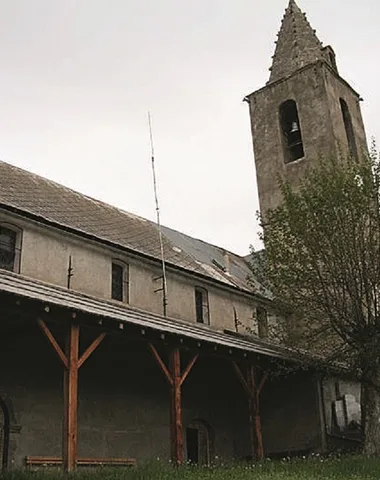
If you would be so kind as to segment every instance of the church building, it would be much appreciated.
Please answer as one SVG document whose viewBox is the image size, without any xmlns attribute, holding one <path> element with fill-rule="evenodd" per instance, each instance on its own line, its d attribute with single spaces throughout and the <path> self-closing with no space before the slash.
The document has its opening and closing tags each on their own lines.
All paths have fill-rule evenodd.
<svg viewBox="0 0 380 480">
<path fill-rule="evenodd" d="M 297 370 L 286 376 L 278 374 L 281 366 L 301 364 L 304 359 L 270 335 L 270 326 L 285 320 L 273 309 L 270 293 L 251 276 L 250 256 L 244 257 L 163 226 L 161 233 L 155 223 L 121 210 L 12 165 L 0 161 L 0 467 L 5 468 L 62 466 L 66 471 L 89 465 L 128 466 L 157 458 L 179 464 L 188 462 L 206 465 L 232 459 L 248 460 L 328 451 L 335 448 L 357 449 L 361 440 L 349 430 L 352 422 L 360 423 L 360 387 L 349 379 L 314 370 Z M 360 96 L 340 77 L 333 49 L 322 45 L 295 1 L 290 0 L 280 30 L 269 81 L 263 88 L 247 96 L 250 112 L 261 211 L 278 205 L 280 198 L 276 179 L 279 172 L 295 185 L 309 167 L 316 164 L 321 156 L 346 151 L 357 157 L 367 147 L 360 109 Z"/>
</svg>

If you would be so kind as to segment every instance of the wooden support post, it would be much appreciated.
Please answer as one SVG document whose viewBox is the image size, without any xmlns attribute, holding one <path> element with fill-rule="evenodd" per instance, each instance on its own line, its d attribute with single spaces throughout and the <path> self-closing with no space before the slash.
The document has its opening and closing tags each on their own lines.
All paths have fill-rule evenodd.
<svg viewBox="0 0 380 480">
<path fill-rule="evenodd" d="M 252 364 L 248 364 L 247 377 L 245 377 L 237 364 L 233 361 L 233 365 L 239 379 L 248 395 L 249 418 L 249 422 L 251 446 L 252 459 L 258 460 L 262 460 L 264 456 L 262 433 L 261 426 L 260 405 L 259 399 L 261 390 L 268 376 L 268 372 L 264 372 L 262 376 L 259 384 L 257 384 L 257 379 L 255 375 L 255 370 Z"/>
<path fill-rule="evenodd" d="M 171 416 L 170 420 L 171 434 L 171 459 L 174 465 L 178 465 L 183 463 L 183 434 L 182 417 L 181 394 L 181 379 L 182 381 L 180 362 L 180 353 L 178 347 L 172 350 L 170 357 L 170 371 L 173 382 L 171 386 Z"/>
<path fill-rule="evenodd" d="M 261 376 L 260 383 L 257 385 L 255 385 L 253 401 L 253 409 L 255 426 L 256 446 L 256 458 L 261 461 L 264 457 L 264 453 L 262 433 L 261 425 L 260 404 L 260 394 L 263 387 L 268 377 L 269 373 L 268 371 L 264 371 Z M 253 370 L 254 367 L 251 364 L 250 368 Z"/>
<path fill-rule="evenodd" d="M 170 354 L 170 365 L 168 369 L 159 354 L 156 348 L 151 344 L 148 344 L 155 358 L 170 386 L 170 428 L 171 450 L 171 460 L 174 465 L 182 464 L 184 455 L 183 452 L 183 434 L 182 415 L 181 392 L 181 387 L 183 383 L 192 369 L 199 356 L 198 354 L 193 357 L 181 375 L 180 352 L 179 348 L 174 348 Z"/>
<path fill-rule="evenodd" d="M 77 450 L 77 417 L 78 395 L 78 368 L 79 346 L 79 326 L 72 323 L 69 327 L 66 343 L 66 356 L 68 363 L 68 367 L 64 373 L 64 414 L 63 437 L 63 467 L 66 472 L 71 472 L 76 468 Z"/>
<path fill-rule="evenodd" d="M 251 442 L 252 458 L 256 460 L 261 460 L 263 456 L 262 447 L 260 456 L 259 451 L 258 445 L 259 445 L 258 437 L 257 422 L 261 422 L 259 411 L 258 394 L 256 390 L 255 379 L 255 374 L 254 370 L 253 365 L 248 365 L 248 376 L 247 381 L 249 392 L 249 414 L 250 432 Z M 261 426 L 260 428 L 260 435 L 261 433 Z"/>
<path fill-rule="evenodd" d="M 86 350 L 79 359 L 79 326 L 76 324 L 70 324 L 66 340 L 66 352 L 64 353 L 50 330 L 42 319 L 37 319 L 38 323 L 43 333 L 53 348 L 64 367 L 64 413 L 63 436 L 63 466 L 65 471 L 70 472 L 74 470 L 76 466 L 77 454 L 77 416 L 78 394 L 78 370 L 91 355 L 104 339 L 107 334 L 101 333 Z"/>
</svg>

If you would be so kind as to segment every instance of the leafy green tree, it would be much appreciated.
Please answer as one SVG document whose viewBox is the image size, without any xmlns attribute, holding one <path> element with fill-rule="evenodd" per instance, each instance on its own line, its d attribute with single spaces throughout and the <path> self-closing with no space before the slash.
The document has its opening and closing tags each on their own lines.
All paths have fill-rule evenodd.
<svg viewBox="0 0 380 480">
<path fill-rule="evenodd" d="M 339 363 L 350 369 L 363 386 L 362 405 L 365 438 L 364 453 L 380 455 L 380 168 L 377 155 L 373 153 L 358 162 L 350 159 L 322 160 L 317 168 L 309 172 L 297 189 L 292 188 L 286 181 L 280 180 L 283 202 L 278 208 L 266 212 L 262 220 L 265 249 L 265 277 L 268 281 L 278 307 L 288 314 L 287 340 L 291 345 L 320 355 L 329 362 Z"/>
</svg>

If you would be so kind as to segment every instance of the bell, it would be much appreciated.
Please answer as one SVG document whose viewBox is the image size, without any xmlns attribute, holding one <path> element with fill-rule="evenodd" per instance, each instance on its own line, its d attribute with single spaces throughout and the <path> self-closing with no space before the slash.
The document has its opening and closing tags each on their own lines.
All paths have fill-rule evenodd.
<svg viewBox="0 0 380 480">
<path fill-rule="evenodd" d="M 299 127 L 297 121 L 293 121 L 292 123 L 292 127 L 290 131 L 290 133 L 295 133 L 299 131 Z"/>
</svg>

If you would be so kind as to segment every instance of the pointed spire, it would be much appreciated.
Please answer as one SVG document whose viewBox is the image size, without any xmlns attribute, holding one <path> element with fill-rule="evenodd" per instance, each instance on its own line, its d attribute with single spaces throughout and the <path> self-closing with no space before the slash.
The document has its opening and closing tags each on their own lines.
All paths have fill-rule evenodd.
<svg viewBox="0 0 380 480">
<path fill-rule="evenodd" d="M 279 33 L 275 52 L 271 69 L 271 73 L 269 83 L 287 76 L 306 65 L 323 58 L 322 45 L 308 21 L 305 14 L 299 8 L 295 0 L 290 0 L 284 15 Z"/>
</svg>

